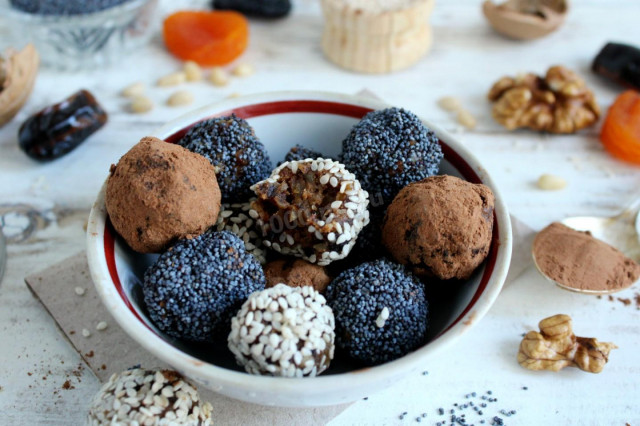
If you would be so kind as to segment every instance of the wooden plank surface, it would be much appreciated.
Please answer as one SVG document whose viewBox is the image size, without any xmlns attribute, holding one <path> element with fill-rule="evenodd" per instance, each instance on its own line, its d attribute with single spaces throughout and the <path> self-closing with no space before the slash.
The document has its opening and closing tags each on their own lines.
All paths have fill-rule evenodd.
<svg viewBox="0 0 640 426">
<path fill-rule="evenodd" d="M 527 71 L 543 72 L 549 65 L 562 64 L 577 70 L 594 90 L 604 112 L 620 89 L 589 72 L 591 59 L 607 40 L 636 43 L 640 40 L 640 3 L 626 0 L 585 0 L 572 2 L 572 9 L 564 28 L 545 39 L 525 44 L 507 40 L 493 33 L 480 13 L 480 0 L 443 0 L 437 3 L 432 19 L 435 38 L 432 52 L 412 69 L 388 76 L 365 76 L 337 69 L 323 58 L 320 48 L 322 20 L 317 1 L 298 0 L 292 17 L 276 22 L 252 21 L 251 47 L 241 60 L 257 67 L 255 76 L 234 80 L 224 89 L 202 82 L 189 87 L 196 96 L 194 108 L 232 95 L 291 89 L 326 90 L 352 94 L 366 88 L 392 104 L 403 106 L 444 128 L 455 132 L 493 175 L 512 213 L 536 229 L 567 215 L 613 214 L 640 192 L 640 169 L 614 160 L 603 151 L 597 138 L 598 127 L 574 136 L 550 137 L 525 131 L 509 133 L 492 121 L 485 95 L 492 82 L 503 75 Z M 140 80 L 150 83 L 179 67 L 179 63 L 166 53 L 158 36 L 151 45 L 112 68 L 72 74 L 42 70 L 28 104 L 14 121 L 0 130 L 0 216 L 11 240 L 6 274 L 0 288 L 0 424 L 81 424 L 90 395 L 99 388 L 96 379 L 79 365 L 80 359 L 24 284 L 24 277 L 80 251 L 84 244 L 84 225 L 91 205 L 110 165 L 141 137 L 188 109 L 172 109 L 162 105 L 173 89 L 150 87 L 149 92 L 157 106 L 153 113 L 141 116 L 130 115 L 118 92 L 129 83 Z M 604 379 L 568 374 L 545 381 L 535 377 L 540 395 L 529 402 L 526 395 L 513 395 L 522 400 L 520 413 L 508 424 L 534 424 L 531 419 L 545 419 L 557 424 L 602 424 L 589 419 L 610 419 L 609 424 L 639 423 L 639 415 L 632 403 L 640 399 L 637 365 L 620 363 L 603 372 Z M 20 123 L 31 113 L 70 94 L 81 87 L 90 89 L 110 113 L 109 124 L 73 153 L 52 163 L 40 164 L 29 159 L 17 148 L 16 135 Z M 404 402 L 418 408 L 418 400 L 430 401 L 430 409 L 449 400 L 437 400 L 438 390 L 430 388 L 419 378 L 413 378 L 382 394 L 358 403 L 335 420 L 334 424 L 373 423 L 396 424 Z M 601 331 L 613 341 L 639 332 L 636 325 L 640 317 L 635 307 L 593 301 L 551 292 L 539 300 L 553 305 L 560 297 L 574 312 L 582 306 L 592 323 L 584 326 L 586 333 Z M 458 389 L 462 394 L 477 386 L 499 386 L 514 381 L 498 371 L 476 372 L 477 365 L 452 355 L 429 366 L 430 374 L 455 381 L 459 386 L 447 389 L 447 398 Z M 522 333 L 548 312 L 531 308 L 520 318 L 517 310 L 499 310 L 468 337 L 482 343 L 505 338 L 487 325 L 511 327 L 514 333 Z M 478 119 L 478 129 L 462 132 L 453 118 L 437 107 L 436 100 L 444 95 L 458 97 Z M 542 192 L 533 185 L 540 174 L 549 172 L 564 176 L 570 187 L 560 192 Z M 585 394 L 567 395 L 558 390 L 573 380 L 586 386 Z M 625 383 L 615 401 L 608 399 L 606 389 L 618 378 Z M 514 338 L 492 342 L 500 352 L 516 351 Z M 548 418 L 531 416 L 543 403 L 553 410 Z M 616 308 L 615 325 L 606 326 L 610 314 Z M 517 367 L 509 366 L 505 374 L 522 374 Z M 163 1 L 164 11 L 178 7 L 167 0 Z M 61 389 L 68 379 L 75 389 Z M 429 411 L 430 425 L 438 420 Z M 3 46 L 8 38 L 0 37 Z"/>
</svg>

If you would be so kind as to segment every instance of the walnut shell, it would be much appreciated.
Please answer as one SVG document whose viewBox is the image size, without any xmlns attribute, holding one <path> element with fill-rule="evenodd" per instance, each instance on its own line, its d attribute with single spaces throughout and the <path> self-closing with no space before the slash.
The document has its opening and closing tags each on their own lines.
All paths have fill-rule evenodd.
<svg viewBox="0 0 640 426">
<path fill-rule="evenodd" d="M 19 52 L 9 51 L 6 58 L 0 61 L 0 127 L 7 123 L 13 118 L 26 102 L 32 91 L 35 81 L 39 64 L 39 56 L 34 46 L 31 43 Z"/>
<path fill-rule="evenodd" d="M 509 130 L 526 127 L 534 130 L 562 134 L 572 133 L 595 124 L 601 113 L 593 94 L 578 75 L 562 66 L 554 66 L 549 69 L 544 78 L 531 73 L 513 77 L 503 77 L 495 83 L 490 90 L 488 96 L 489 100 L 493 102 L 493 118 Z"/>
</svg>

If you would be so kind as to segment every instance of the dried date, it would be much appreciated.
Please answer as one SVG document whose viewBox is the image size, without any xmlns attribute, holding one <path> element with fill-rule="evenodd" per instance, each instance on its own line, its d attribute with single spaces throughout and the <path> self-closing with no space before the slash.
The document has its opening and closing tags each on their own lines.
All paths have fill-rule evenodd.
<svg viewBox="0 0 640 426">
<path fill-rule="evenodd" d="M 56 159 L 70 152 L 106 123 L 107 115 L 91 93 L 85 90 L 80 90 L 61 102 L 46 108 L 27 119 L 20 128 L 18 135 L 19 144 L 22 150 L 30 157 L 40 161 L 47 161 Z"/>
</svg>

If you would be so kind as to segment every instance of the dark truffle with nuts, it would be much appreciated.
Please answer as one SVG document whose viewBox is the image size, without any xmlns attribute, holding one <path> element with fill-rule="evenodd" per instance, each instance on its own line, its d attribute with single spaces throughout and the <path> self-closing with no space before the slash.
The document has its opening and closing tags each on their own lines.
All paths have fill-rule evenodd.
<svg viewBox="0 0 640 426">
<path fill-rule="evenodd" d="M 222 192 L 222 202 L 241 202 L 247 199 L 252 194 L 249 186 L 268 177 L 272 169 L 271 162 L 264 146 L 255 135 L 254 131 L 246 121 L 234 115 L 214 118 L 197 123 L 177 143 L 182 146 L 207 158 L 215 168 L 217 179 Z"/>
<path fill-rule="evenodd" d="M 213 421 L 211 417 L 212 407 L 209 403 L 202 401 L 196 387 L 192 385 L 177 372 L 170 370 L 147 370 L 139 368 L 134 368 L 118 374 L 113 374 L 94 397 L 85 423 L 92 426 L 105 425 L 165 425 L 212 425 Z"/>
<path fill-rule="evenodd" d="M 438 173 L 440 161 L 443 157 L 439 141 L 433 131 L 429 130 L 416 115 L 403 109 L 389 108 L 368 113 L 351 131 L 342 144 L 342 153 L 341 160 L 349 170 L 355 174 L 364 189 L 368 191 L 372 202 L 379 200 L 378 205 L 388 205 L 399 191 L 407 185 Z"/>
<path fill-rule="evenodd" d="M 432 177 L 410 185 L 401 190 L 387 210 L 382 236 L 383 243 L 390 254 L 397 262 L 405 265 L 418 275 L 426 277 L 436 277 L 443 280 L 454 279 L 468 279 L 488 254 L 492 239 L 494 202 L 494 195 L 487 186 L 468 182 L 456 177 L 443 175 Z"/>
<path fill-rule="evenodd" d="M 228 333 L 231 318 L 251 293 L 265 288 L 265 277 L 261 266 L 254 256 L 247 253 L 242 240 L 228 230 L 200 235 L 198 238 L 181 240 L 161 256 L 145 273 L 142 287 L 145 301 L 151 320 L 163 332 L 173 337 L 198 342 L 206 342 Z"/>
<path fill-rule="evenodd" d="M 428 304 L 422 283 L 411 273 L 402 266 L 385 259 L 379 259 L 345 271 L 336 278 L 328 287 L 326 293 L 327 300 L 334 313 L 336 324 L 336 344 L 351 357 L 368 365 L 376 365 L 396 359 L 414 350 L 424 342 L 428 324 Z"/>
<path fill-rule="evenodd" d="M 228 347 L 235 356 L 237 361 L 248 373 L 288 377 L 316 376 L 328 368 L 334 354 L 334 317 L 331 310 L 326 304 L 325 298 L 310 286 L 306 286 L 293 288 L 283 284 L 279 284 L 274 287 L 252 294 L 232 320 L 231 331 L 228 337 Z"/>
<path fill-rule="evenodd" d="M 330 159 L 317 158 L 284 163 L 274 170 L 269 178 L 252 186 L 257 198 L 252 204 L 251 217 L 255 218 L 264 238 L 263 244 L 282 254 L 301 257 L 309 262 L 324 266 L 336 260 L 346 257 L 354 245 L 361 229 L 369 223 L 368 202 L 368 193 L 361 188 L 357 178 L 341 164 Z"/>
</svg>

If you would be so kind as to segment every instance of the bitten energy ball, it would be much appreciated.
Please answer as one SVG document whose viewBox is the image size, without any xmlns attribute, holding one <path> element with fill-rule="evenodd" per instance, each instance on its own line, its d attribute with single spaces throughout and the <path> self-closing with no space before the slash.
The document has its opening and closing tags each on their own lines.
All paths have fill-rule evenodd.
<svg viewBox="0 0 640 426">
<path fill-rule="evenodd" d="M 456 177 L 444 175 L 432 177 L 408 186 L 401 191 L 388 208 L 383 229 L 382 241 L 387 250 L 396 261 L 407 266 L 420 276 L 434 276 L 440 279 L 468 279 L 476 268 L 482 263 L 488 254 L 492 238 L 493 226 L 494 196 L 491 190 L 483 185 L 470 183 Z"/>
<path fill-rule="evenodd" d="M 348 169 L 356 175 L 365 190 L 369 192 L 372 203 L 388 205 L 399 191 L 407 185 L 438 173 L 440 162 L 443 156 L 438 139 L 432 131 L 425 127 L 419 118 L 409 111 L 397 108 L 390 108 L 369 113 L 355 126 L 342 144 L 342 161 Z"/>
<path fill-rule="evenodd" d="M 325 298 L 311 287 L 307 286 L 292 288 L 282 283 L 272 288 L 253 293 L 232 320 L 228 343 L 229 348 L 238 362 L 248 373 L 288 377 L 316 376 L 321 373 L 329 366 L 334 354 L 334 319 L 332 311 L 325 303 Z"/>
<path fill-rule="evenodd" d="M 414 350 L 424 342 L 428 324 L 428 305 L 422 283 L 402 266 L 383 259 L 365 263 L 357 267 L 344 271 L 328 287 L 326 293 L 328 304 L 334 312 L 336 324 L 336 345 L 346 351 L 349 356 L 368 365 L 376 365 L 396 359 Z"/>
<path fill-rule="evenodd" d="M 136 368 L 121 373 L 112 375 L 108 382 L 104 384 L 98 393 L 94 396 L 87 419 L 87 424 L 96 426 L 111 425 L 213 425 L 211 417 L 212 407 L 208 402 L 202 402 L 196 387 L 187 382 L 179 373 L 169 370 L 148 370 Z"/>
<path fill-rule="evenodd" d="M 228 333 L 231 318 L 251 293 L 265 288 L 265 277 L 261 266 L 255 257 L 246 252 L 243 241 L 229 231 L 204 234 L 194 239 L 181 240 L 169 250 L 161 255 L 156 262 L 145 273 L 142 287 L 145 301 L 151 320 L 160 330 L 173 337 L 198 342 L 206 342 Z"/>
<path fill-rule="evenodd" d="M 105 202 L 107 211 L 114 228 L 134 251 L 145 253 L 154 253 L 163 251 L 178 239 L 194 237 L 203 233 L 216 222 L 220 207 L 220 192 L 213 167 L 206 159 L 181 147 L 153 137 L 145 137 L 120 159 L 117 165 L 112 166 L 107 183 Z"/>
<path fill-rule="evenodd" d="M 234 115 L 216 118 L 200 122 L 191 128 L 178 144 L 207 158 L 214 167 L 222 193 L 222 200 L 226 202 L 241 202 L 247 199 L 251 194 L 250 186 L 255 183 L 268 177 L 272 169 L 271 162 L 264 146 L 255 135 L 254 131 L 246 121 Z"/>
<path fill-rule="evenodd" d="M 255 256 L 258 261 L 264 265 L 266 262 L 266 252 L 264 248 L 262 238 L 259 236 L 255 226 L 255 220 L 249 216 L 249 212 L 251 203 L 254 199 L 252 199 L 247 202 L 230 204 L 226 203 L 222 203 L 215 230 L 220 231 L 225 230 L 233 233 L 243 240 L 247 252 Z"/>
<path fill-rule="evenodd" d="M 251 217 L 255 218 L 262 231 L 265 245 L 280 253 L 303 258 L 311 263 L 326 265 L 335 260 L 346 257 L 354 245 L 359 232 L 369 221 L 367 192 L 363 190 L 354 175 L 345 169 L 344 165 L 329 159 L 320 159 L 286 162 L 274 170 L 269 178 L 256 184 L 252 188 L 258 199 L 252 203 Z"/>
<path fill-rule="evenodd" d="M 327 274 L 324 267 L 299 259 L 291 258 L 286 259 L 278 259 L 267 264 L 264 269 L 267 282 L 266 287 L 269 288 L 281 283 L 292 287 L 311 286 L 322 294 L 332 279 Z"/>
</svg>

